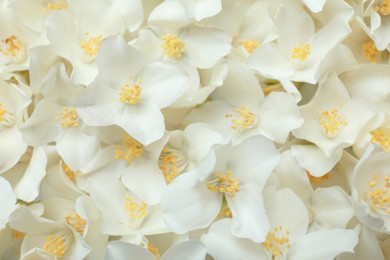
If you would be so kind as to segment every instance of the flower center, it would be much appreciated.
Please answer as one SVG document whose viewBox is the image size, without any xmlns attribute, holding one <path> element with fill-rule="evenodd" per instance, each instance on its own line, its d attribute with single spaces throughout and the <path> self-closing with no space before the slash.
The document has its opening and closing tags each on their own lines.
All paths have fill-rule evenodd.
<svg viewBox="0 0 390 260">
<path fill-rule="evenodd" d="M 269 255 L 273 260 L 277 257 L 282 257 L 286 254 L 288 249 L 291 248 L 291 244 L 289 242 L 289 231 L 283 231 L 283 226 L 278 226 L 280 227 L 275 227 L 273 231 L 268 232 L 266 239 L 266 241 L 262 243 L 263 246 Z"/>
<path fill-rule="evenodd" d="M 68 232 L 62 233 L 61 235 L 51 234 L 47 236 L 45 244 L 43 246 L 43 250 L 44 250 L 51 254 L 57 256 L 55 257 L 60 258 L 64 256 L 71 242 L 71 234 L 68 230 Z"/>
<path fill-rule="evenodd" d="M 379 5 L 375 5 L 374 8 L 375 11 L 380 14 L 386 16 L 390 14 L 390 0 L 382 0 L 382 3 Z"/>
<path fill-rule="evenodd" d="M 23 238 L 26 234 L 17 230 L 13 229 L 12 230 L 13 235 L 16 239 L 20 239 Z"/>
<path fill-rule="evenodd" d="M 319 117 L 319 121 L 324 133 L 327 138 L 332 138 L 336 137 L 339 132 L 341 127 L 349 124 L 341 118 L 343 117 L 338 113 L 338 109 L 333 109 L 330 111 L 322 111 L 320 116 Z"/>
<path fill-rule="evenodd" d="M 68 167 L 69 166 L 64 163 L 62 164 L 62 168 L 67 177 L 72 181 L 75 181 L 77 176 L 79 172 L 74 171 Z"/>
<path fill-rule="evenodd" d="M 259 41 L 254 39 L 250 39 L 252 40 L 247 40 L 243 42 L 242 41 L 242 46 L 245 48 L 248 53 L 253 53 L 260 45 Z"/>
<path fill-rule="evenodd" d="M 366 194 L 368 199 L 371 203 L 371 208 L 378 211 L 382 213 L 390 214 L 390 197 L 389 193 L 390 187 L 390 181 L 389 177 L 383 177 L 383 181 L 382 181 L 375 175 L 369 183 L 371 190 Z"/>
<path fill-rule="evenodd" d="M 309 57 L 311 48 L 310 44 L 299 44 L 299 45 L 293 48 L 291 52 L 291 58 L 296 59 L 302 61 L 304 61 Z"/>
<path fill-rule="evenodd" d="M 132 197 L 127 196 L 125 199 L 125 203 L 124 205 L 127 210 L 129 218 L 130 218 L 130 226 L 134 228 L 134 229 L 139 228 L 145 218 L 148 214 L 148 205 L 144 202 L 138 203 L 134 201 Z"/>
<path fill-rule="evenodd" d="M 87 62 L 92 62 L 97 55 L 99 51 L 100 44 L 103 38 L 104 37 L 100 34 L 95 37 L 90 37 L 88 33 L 86 33 L 88 32 L 84 33 L 85 37 L 85 39 L 83 39 L 79 40 L 80 47 L 82 48 L 83 52 L 83 60 Z"/>
<path fill-rule="evenodd" d="M 390 129 L 382 127 L 380 127 L 370 132 L 371 137 L 371 142 L 373 142 L 377 143 L 381 146 L 384 151 L 389 151 L 390 145 Z"/>
<path fill-rule="evenodd" d="M 66 2 L 54 1 L 50 2 L 48 2 L 46 8 L 43 9 L 43 11 L 48 12 L 59 10 L 63 10 L 67 8 L 68 6 Z"/>
<path fill-rule="evenodd" d="M 376 63 L 377 62 L 377 58 L 380 54 L 381 53 L 376 47 L 375 43 L 371 40 L 363 44 L 364 55 L 367 60 L 372 63 Z"/>
<path fill-rule="evenodd" d="M 148 250 L 155 255 L 156 259 L 160 259 L 160 256 L 159 249 L 155 247 L 150 243 L 148 243 Z"/>
<path fill-rule="evenodd" d="M 186 168 L 188 164 L 188 160 L 185 154 L 181 151 L 180 151 L 166 147 L 164 147 L 161 154 L 159 158 L 159 166 L 164 175 L 165 179 L 168 184 L 173 182 L 176 177 Z"/>
<path fill-rule="evenodd" d="M 11 35 L 11 36 L 2 41 L 1 45 L 0 46 L 0 53 L 1 53 L 6 56 L 11 58 L 15 63 L 19 63 L 25 60 L 26 59 L 26 55 L 23 46 L 22 41 L 16 36 L 15 35 Z"/>
<path fill-rule="evenodd" d="M 143 146 L 137 141 L 130 136 L 123 135 L 123 141 L 124 145 L 118 145 L 115 153 L 115 157 L 117 160 L 121 159 L 125 160 L 128 164 L 129 165 L 136 159 L 140 157 L 143 152 Z"/>
<path fill-rule="evenodd" d="M 170 34 L 160 38 L 164 41 L 164 42 L 160 44 L 160 46 L 163 50 L 164 54 L 165 54 L 170 58 L 172 58 L 174 56 L 177 58 L 181 58 L 184 52 L 185 48 L 185 43 L 180 39 L 178 39 L 176 35 L 168 35 Z"/>
<path fill-rule="evenodd" d="M 1 102 L 0 104 L 0 128 L 1 130 L 2 126 L 4 127 L 10 127 L 14 125 L 16 120 L 15 116 L 11 113 L 6 110 L 3 106 Z"/>
<path fill-rule="evenodd" d="M 142 89 L 138 84 L 134 84 L 134 85 L 130 87 L 128 84 L 125 84 L 121 89 L 120 94 L 119 92 L 120 100 L 120 101 L 127 104 L 131 104 L 133 105 L 138 103 L 140 99 L 140 96 Z"/>
<path fill-rule="evenodd" d="M 215 179 L 211 180 L 212 181 L 207 182 L 206 187 L 213 192 L 217 191 L 221 193 L 224 193 L 228 195 L 233 198 L 234 196 L 235 198 L 235 193 L 239 192 L 239 183 L 235 177 L 234 179 L 232 172 L 228 171 L 226 175 L 220 173 L 216 173 L 215 175 Z"/>
<path fill-rule="evenodd" d="M 55 118 L 55 121 L 60 121 L 60 124 L 62 128 L 66 128 L 77 127 L 79 126 L 79 118 L 76 109 L 73 107 L 64 107 Z"/>
<path fill-rule="evenodd" d="M 69 225 L 70 225 L 81 235 L 83 235 L 87 222 L 86 220 L 82 218 L 76 213 L 69 213 L 65 218 L 65 219 Z"/>
<path fill-rule="evenodd" d="M 238 106 L 240 107 L 234 108 L 233 107 L 233 111 L 236 112 L 236 117 L 231 120 L 232 126 L 230 127 L 240 132 L 244 130 L 252 128 L 256 125 L 257 121 L 257 119 L 254 113 L 246 107 L 242 105 Z M 227 113 L 226 118 L 232 118 L 233 116 L 232 114 L 228 114 Z"/>
</svg>

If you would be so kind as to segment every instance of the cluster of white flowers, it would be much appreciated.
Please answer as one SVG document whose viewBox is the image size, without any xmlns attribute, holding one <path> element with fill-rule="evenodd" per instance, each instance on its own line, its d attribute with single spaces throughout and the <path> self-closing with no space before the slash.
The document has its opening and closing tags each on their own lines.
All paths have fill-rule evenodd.
<svg viewBox="0 0 390 260">
<path fill-rule="evenodd" d="M 373 260 L 390 259 L 390 0 L 0 0 L 0 259 L 133 260 L 240 260 Z"/>
</svg>

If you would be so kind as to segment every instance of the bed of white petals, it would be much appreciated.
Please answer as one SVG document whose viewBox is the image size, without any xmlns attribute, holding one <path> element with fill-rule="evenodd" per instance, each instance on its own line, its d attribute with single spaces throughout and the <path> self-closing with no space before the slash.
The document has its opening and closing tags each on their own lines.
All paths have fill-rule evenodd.
<svg viewBox="0 0 390 260">
<path fill-rule="evenodd" d="M 0 0 L 0 259 L 123 260 L 240 260 L 373 260 L 390 259 L 390 0 Z"/>
</svg>

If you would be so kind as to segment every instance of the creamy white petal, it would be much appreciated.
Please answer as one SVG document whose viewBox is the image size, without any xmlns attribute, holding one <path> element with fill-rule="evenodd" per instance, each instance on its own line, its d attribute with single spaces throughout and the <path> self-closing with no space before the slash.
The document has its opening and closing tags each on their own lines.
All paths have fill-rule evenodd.
<svg viewBox="0 0 390 260">
<path fill-rule="evenodd" d="M 192 260 L 204 260 L 206 256 L 207 252 L 207 248 L 205 246 L 201 241 L 197 240 L 189 240 L 172 246 L 172 247 L 167 250 L 161 258 L 161 260 L 181 260 L 185 259 Z"/>
<path fill-rule="evenodd" d="M 9 221 L 9 217 L 11 214 L 16 208 L 16 198 L 12 190 L 11 186 L 7 180 L 1 177 L 0 178 L 0 204 L 2 209 L 0 212 L 0 230 L 4 228 L 8 222 Z"/>
</svg>

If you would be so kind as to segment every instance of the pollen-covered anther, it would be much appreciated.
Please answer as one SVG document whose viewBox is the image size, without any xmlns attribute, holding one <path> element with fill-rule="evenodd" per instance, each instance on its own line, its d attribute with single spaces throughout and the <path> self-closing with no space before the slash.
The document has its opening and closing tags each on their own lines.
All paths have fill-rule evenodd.
<svg viewBox="0 0 390 260">
<path fill-rule="evenodd" d="M 164 147 L 161 154 L 159 158 L 159 167 L 162 172 L 163 172 L 165 179 L 168 184 L 173 182 L 176 177 L 185 169 L 188 164 L 188 162 L 187 158 L 183 152 L 173 149 L 166 147 Z"/>
<path fill-rule="evenodd" d="M 129 165 L 136 159 L 140 157 L 143 152 L 143 146 L 137 141 L 130 136 L 123 135 L 123 145 L 118 145 L 115 153 L 115 157 L 117 160 L 122 159 L 126 161 Z"/>
<path fill-rule="evenodd" d="M 8 57 L 12 58 L 12 60 L 16 63 L 22 62 L 26 59 L 26 55 L 23 46 L 22 42 L 16 35 L 12 35 L 7 38 L 3 40 L 0 46 L 0 53 Z"/>
<path fill-rule="evenodd" d="M 79 172 L 75 171 L 72 170 L 69 166 L 64 163 L 62 164 L 62 168 L 65 174 L 71 181 L 75 181 Z"/>
<path fill-rule="evenodd" d="M 50 1 L 52 2 L 48 2 L 46 8 L 45 8 L 42 10 L 48 12 L 52 11 L 63 10 L 67 8 L 68 6 L 69 5 L 65 2 L 55 1 Z"/>
<path fill-rule="evenodd" d="M 233 118 L 231 121 L 232 125 L 231 128 L 232 128 L 238 131 L 242 131 L 248 129 L 249 129 L 255 126 L 257 122 L 257 119 L 254 113 L 248 108 L 242 105 L 238 107 L 233 109 L 234 112 L 236 112 L 236 117 L 232 114 L 228 114 L 227 113 L 226 118 Z"/>
<path fill-rule="evenodd" d="M 297 59 L 301 61 L 304 61 L 310 56 L 311 52 L 311 48 L 310 44 L 301 44 L 293 48 L 291 52 L 291 56 L 293 59 Z"/>
<path fill-rule="evenodd" d="M 101 40 L 102 42 L 103 36 L 101 35 L 100 34 L 95 37 L 91 37 L 88 33 L 84 33 L 85 37 L 85 39 L 83 39 L 79 40 L 80 47 L 81 47 L 84 53 L 84 60 L 87 62 L 91 62 L 97 55 L 99 51 Z"/>
<path fill-rule="evenodd" d="M 378 5 L 375 5 L 374 8 L 375 11 L 380 14 L 386 16 L 390 14 L 390 0 L 382 0 L 382 3 Z"/>
<path fill-rule="evenodd" d="M 266 241 L 262 243 L 263 246 L 267 252 L 270 256 L 271 259 L 280 259 L 276 257 L 282 257 L 280 256 L 286 255 L 287 251 L 291 246 L 289 236 L 289 231 L 284 231 L 282 226 L 274 227 L 273 231 L 268 232 L 266 239 Z"/>
<path fill-rule="evenodd" d="M 62 128 L 66 128 L 77 127 L 79 126 L 79 118 L 76 109 L 73 107 L 64 107 L 59 113 L 57 117 L 55 119 L 56 121 L 60 121 L 60 124 Z"/>
<path fill-rule="evenodd" d="M 362 45 L 364 53 L 365 58 L 370 62 L 373 63 L 377 63 L 377 59 L 381 52 L 377 49 L 375 43 L 371 40 Z"/>
<path fill-rule="evenodd" d="M 71 234 L 68 232 L 66 232 L 60 235 L 52 234 L 51 234 L 47 236 L 45 244 L 43 245 L 43 249 L 49 253 L 57 257 L 58 258 L 60 258 L 64 256 L 70 244 L 71 237 L 70 239 Z"/>
<path fill-rule="evenodd" d="M 217 191 L 221 193 L 224 193 L 228 195 L 233 198 L 238 191 L 239 193 L 239 183 L 237 179 L 233 177 L 232 171 L 228 171 L 226 175 L 220 173 L 216 173 L 215 177 L 216 178 L 212 180 L 208 182 L 207 181 L 206 187 L 213 192 Z"/>
<path fill-rule="evenodd" d="M 381 179 L 378 178 L 378 176 L 374 175 L 372 179 L 370 180 L 368 184 L 370 187 L 370 191 L 367 192 L 367 198 L 370 202 L 371 206 L 371 208 L 377 211 L 390 215 L 390 178 L 386 176 Z"/>
<path fill-rule="evenodd" d="M 125 202 L 124 206 L 127 210 L 128 214 L 128 216 L 130 219 L 130 225 L 134 228 L 138 228 L 142 223 L 145 218 L 148 214 L 148 205 L 144 202 L 143 201 L 139 203 L 135 202 L 132 197 L 127 197 L 125 198 Z"/>
<path fill-rule="evenodd" d="M 76 213 L 69 213 L 65 218 L 65 219 L 69 225 L 70 225 L 81 235 L 83 235 L 87 222 L 86 220 L 82 218 Z"/>
<path fill-rule="evenodd" d="M 155 255 L 156 259 L 160 259 L 160 256 L 159 249 L 155 247 L 150 243 L 148 243 L 148 250 Z"/>
<path fill-rule="evenodd" d="M 389 151 L 390 149 L 390 129 L 380 127 L 370 132 L 371 137 L 371 142 L 377 143 L 381 146 L 384 151 Z"/>
<path fill-rule="evenodd" d="M 170 59 L 174 56 L 177 58 L 181 58 L 185 50 L 185 43 L 175 35 L 169 35 L 169 34 L 160 38 L 164 41 L 160 45 L 160 46 L 163 50 L 164 54 L 166 54 Z"/>
<path fill-rule="evenodd" d="M 342 116 L 339 114 L 338 109 L 333 109 L 330 111 L 322 111 L 319 117 L 319 122 L 322 128 L 324 133 L 327 138 L 333 138 L 337 136 L 341 128 L 342 127 L 348 125 L 348 123 L 347 122 L 343 120 Z"/>
<path fill-rule="evenodd" d="M 127 84 L 123 85 L 119 94 L 120 98 L 120 101 L 124 103 L 134 105 L 138 103 L 140 99 L 140 94 L 141 96 L 142 88 L 138 85 L 140 84 L 135 84 L 131 86 L 130 86 Z"/>
<path fill-rule="evenodd" d="M 242 43 L 241 45 L 245 48 L 248 53 L 253 53 L 260 45 L 259 41 L 255 39 L 249 39 L 251 40 L 247 40 L 243 42 Z"/>
<path fill-rule="evenodd" d="M 12 230 L 13 235 L 16 239 L 20 239 L 23 238 L 26 234 L 17 230 L 13 229 Z"/>
</svg>

